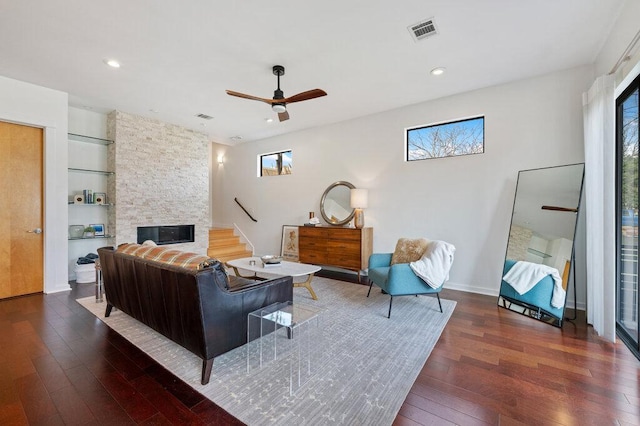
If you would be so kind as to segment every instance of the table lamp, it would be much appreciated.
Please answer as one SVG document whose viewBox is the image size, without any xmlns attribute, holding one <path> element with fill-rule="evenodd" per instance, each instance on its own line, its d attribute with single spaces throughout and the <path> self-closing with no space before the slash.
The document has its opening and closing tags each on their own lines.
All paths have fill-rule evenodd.
<svg viewBox="0 0 640 426">
<path fill-rule="evenodd" d="M 350 206 L 355 209 L 354 224 L 356 228 L 360 229 L 364 227 L 364 216 L 363 209 L 368 207 L 368 190 L 366 189 L 356 188 L 358 189 L 351 189 L 350 196 Z"/>
</svg>

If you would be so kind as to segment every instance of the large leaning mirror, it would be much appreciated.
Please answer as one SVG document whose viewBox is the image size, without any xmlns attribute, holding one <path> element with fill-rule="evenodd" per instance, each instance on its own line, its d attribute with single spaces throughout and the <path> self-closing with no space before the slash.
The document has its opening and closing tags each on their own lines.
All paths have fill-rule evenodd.
<svg viewBox="0 0 640 426">
<path fill-rule="evenodd" d="M 347 223 L 354 217 L 355 211 L 350 205 L 350 191 L 356 187 L 352 184 L 345 181 L 339 181 L 330 185 L 323 193 L 320 204 L 320 211 L 323 218 L 327 223 L 334 225 L 343 225 Z"/>
<path fill-rule="evenodd" d="M 580 204 L 584 172 L 584 164 L 569 165 L 529 170 L 524 170 L 519 172 L 498 302 L 499 306 L 548 323 L 561 328 L 563 320 L 569 281 L 573 276 L 571 268 L 574 257 L 574 240 Z M 575 284 L 573 290 L 575 295 Z"/>
</svg>

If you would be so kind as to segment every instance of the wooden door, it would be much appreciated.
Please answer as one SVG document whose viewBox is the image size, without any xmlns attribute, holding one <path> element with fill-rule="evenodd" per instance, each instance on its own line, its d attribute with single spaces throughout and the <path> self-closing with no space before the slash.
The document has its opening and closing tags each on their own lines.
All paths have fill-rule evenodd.
<svg viewBox="0 0 640 426">
<path fill-rule="evenodd" d="M 43 223 L 43 129 L 2 122 L 0 122 L 0 299 L 43 291 Z"/>
</svg>

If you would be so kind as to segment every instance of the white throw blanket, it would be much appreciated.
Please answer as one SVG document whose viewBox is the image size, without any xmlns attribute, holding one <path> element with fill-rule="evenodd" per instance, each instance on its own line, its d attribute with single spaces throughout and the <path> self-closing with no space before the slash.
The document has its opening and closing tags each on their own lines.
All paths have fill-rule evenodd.
<svg viewBox="0 0 640 426">
<path fill-rule="evenodd" d="M 420 260 L 410 263 L 410 267 L 416 275 L 422 279 L 431 287 L 436 289 L 442 286 L 444 282 L 449 279 L 449 271 L 454 259 L 455 246 L 443 241 L 430 241 L 424 254 Z"/>
<path fill-rule="evenodd" d="M 509 284 L 520 294 L 524 294 L 533 288 L 537 283 L 548 275 L 552 276 L 554 282 L 554 286 L 551 301 L 551 305 L 556 308 L 560 308 L 564 307 L 566 293 L 562 285 L 562 279 L 557 269 L 546 265 L 539 264 L 523 261 L 517 261 L 509 271 L 504 275 L 503 280 Z"/>
</svg>

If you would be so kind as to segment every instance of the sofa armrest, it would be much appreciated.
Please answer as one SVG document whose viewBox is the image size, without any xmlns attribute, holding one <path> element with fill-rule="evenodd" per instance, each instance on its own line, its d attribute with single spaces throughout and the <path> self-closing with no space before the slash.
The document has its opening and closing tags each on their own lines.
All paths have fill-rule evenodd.
<svg viewBox="0 0 640 426">
<path fill-rule="evenodd" d="M 368 268 L 389 267 L 391 262 L 392 253 L 374 253 L 370 255 L 369 260 Z"/>
<path fill-rule="evenodd" d="M 280 277 L 274 278 L 267 280 L 253 280 L 245 278 L 241 278 L 235 277 L 234 284 L 223 290 L 233 294 L 240 292 L 246 291 L 250 291 L 258 287 L 263 287 L 267 286 L 272 285 L 274 281 L 278 280 L 282 281 L 281 279 L 286 277 Z"/>
</svg>

